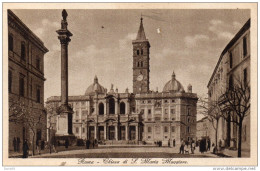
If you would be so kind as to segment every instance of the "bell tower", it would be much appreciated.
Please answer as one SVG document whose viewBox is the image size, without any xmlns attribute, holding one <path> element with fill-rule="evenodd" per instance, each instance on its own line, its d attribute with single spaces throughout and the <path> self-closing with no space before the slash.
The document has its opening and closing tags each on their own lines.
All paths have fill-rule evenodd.
<svg viewBox="0 0 260 171">
<path fill-rule="evenodd" d="M 148 40 L 145 35 L 143 24 L 143 19 L 141 16 L 141 20 L 140 25 L 136 39 L 132 41 L 133 47 L 133 92 L 134 94 L 145 93 L 149 92 L 149 71 L 150 73 L 149 64 L 149 54 L 150 44 Z"/>
</svg>

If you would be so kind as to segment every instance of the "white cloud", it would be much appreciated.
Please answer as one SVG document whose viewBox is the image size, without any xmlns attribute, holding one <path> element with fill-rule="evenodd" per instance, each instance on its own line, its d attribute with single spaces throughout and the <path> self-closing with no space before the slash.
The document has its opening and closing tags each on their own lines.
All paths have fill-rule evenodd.
<svg viewBox="0 0 260 171">
<path fill-rule="evenodd" d="M 123 39 L 119 39 L 119 47 L 120 49 L 124 49 L 129 47 L 129 43 L 131 45 L 130 43 L 136 38 L 136 33 L 128 33 Z"/>
<path fill-rule="evenodd" d="M 214 19 L 209 22 L 213 25 L 218 25 L 224 23 L 220 20 L 214 20 Z"/>
<path fill-rule="evenodd" d="M 235 24 L 237 27 L 239 23 L 233 23 L 233 25 L 229 23 L 224 23 L 223 21 L 219 20 L 211 20 L 210 23 L 209 30 L 215 34 L 217 35 L 217 39 L 221 39 L 228 40 L 232 39 L 233 35 L 230 31 L 234 30 L 232 28 L 232 26 Z"/>
<path fill-rule="evenodd" d="M 238 29 L 242 27 L 242 24 L 240 22 L 234 21 L 233 23 L 233 27 L 237 29 L 238 27 Z"/>
<path fill-rule="evenodd" d="M 204 41 L 210 40 L 209 39 L 209 37 L 207 35 L 197 34 L 193 36 L 186 36 L 184 39 L 184 41 L 187 47 L 192 48 L 196 46 L 200 43 Z"/>
</svg>

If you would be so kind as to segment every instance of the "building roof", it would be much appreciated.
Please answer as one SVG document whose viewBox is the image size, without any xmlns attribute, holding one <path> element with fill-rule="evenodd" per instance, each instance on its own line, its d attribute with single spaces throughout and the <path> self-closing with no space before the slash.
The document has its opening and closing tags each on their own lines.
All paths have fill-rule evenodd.
<svg viewBox="0 0 260 171">
<path fill-rule="evenodd" d="M 215 68 L 207 86 L 208 88 L 210 84 L 213 79 L 214 76 L 221 61 L 223 57 L 226 53 L 237 41 L 250 27 L 250 19 L 251 21 L 250 17 L 247 22 L 244 25 L 233 38 L 226 46 L 222 52 Z"/>
<path fill-rule="evenodd" d="M 142 23 L 143 18 L 141 16 L 141 20 L 140 25 L 136 39 L 137 40 L 146 40 L 145 31 L 144 33 L 143 21 Z"/>
<path fill-rule="evenodd" d="M 176 76 L 173 70 L 172 79 L 166 83 L 163 89 L 163 92 L 185 92 L 183 87 L 181 83 L 177 80 L 176 81 Z"/>
<path fill-rule="evenodd" d="M 104 94 L 106 93 L 106 89 L 98 83 L 98 79 L 97 76 L 95 76 L 94 81 L 94 83 L 90 85 L 87 89 L 85 93 L 85 95 L 94 95 L 96 93 L 100 94 Z"/>
<path fill-rule="evenodd" d="M 8 25 L 11 19 L 12 20 L 16 23 L 18 28 L 17 29 L 27 34 L 25 35 L 33 42 L 45 53 L 47 53 L 49 51 L 44 45 L 44 44 L 41 39 L 32 32 L 18 17 L 9 9 L 8 10 Z"/>
</svg>

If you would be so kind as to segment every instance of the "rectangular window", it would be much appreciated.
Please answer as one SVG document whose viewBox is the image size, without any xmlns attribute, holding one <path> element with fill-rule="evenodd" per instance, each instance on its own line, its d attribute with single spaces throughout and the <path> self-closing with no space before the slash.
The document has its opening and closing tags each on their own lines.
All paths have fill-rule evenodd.
<svg viewBox="0 0 260 171">
<path fill-rule="evenodd" d="M 39 86 L 37 86 L 36 99 L 37 103 L 40 103 L 41 102 L 40 98 L 41 100 L 41 91 Z"/>
<path fill-rule="evenodd" d="M 8 89 L 11 94 L 12 90 L 12 78 L 13 80 L 12 76 L 12 72 L 13 71 L 9 70 L 8 77 Z"/>
<path fill-rule="evenodd" d="M 23 97 L 24 97 L 24 78 L 25 76 L 21 74 L 20 73 L 19 82 L 19 95 Z"/>
<path fill-rule="evenodd" d="M 173 133 L 174 131 L 175 133 L 175 127 L 173 126 L 171 128 Z"/>
<path fill-rule="evenodd" d="M 148 114 L 151 114 L 151 109 L 148 109 Z"/>
<path fill-rule="evenodd" d="M 173 108 L 169 111 L 171 111 L 171 114 L 175 114 L 175 108 Z"/>
<path fill-rule="evenodd" d="M 164 100 L 164 103 L 168 103 L 168 100 Z"/>
<path fill-rule="evenodd" d="M 165 109 L 165 114 L 168 114 L 168 109 Z"/>
<path fill-rule="evenodd" d="M 243 82 L 244 80 L 244 85 L 247 85 L 248 84 L 247 80 L 248 82 L 247 77 L 247 69 L 246 67 L 243 71 L 243 77 L 244 75 L 243 79 L 244 78 Z"/>
<path fill-rule="evenodd" d="M 76 110 L 76 116 L 79 116 L 79 112 L 80 111 Z"/>
<path fill-rule="evenodd" d="M 243 52 L 244 58 L 247 54 L 247 38 L 245 36 L 243 39 Z"/>
<path fill-rule="evenodd" d="M 152 128 L 150 127 L 148 127 L 148 133 L 151 133 L 152 132 Z"/>
<path fill-rule="evenodd" d="M 151 103 L 151 100 L 148 100 L 147 103 Z"/>
<path fill-rule="evenodd" d="M 233 60 L 232 53 L 231 51 L 229 54 L 229 63 L 231 69 L 233 65 Z"/>
<path fill-rule="evenodd" d="M 76 133 L 79 133 L 79 129 L 80 128 L 76 127 Z"/>
<path fill-rule="evenodd" d="M 189 117 L 190 113 L 190 108 L 188 108 L 187 110 L 187 114 Z"/>
<path fill-rule="evenodd" d="M 10 51 L 13 51 L 13 36 L 11 35 L 9 35 L 8 40 L 8 47 Z"/>
<path fill-rule="evenodd" d="M 36 61 L 36 67 L 39 71 L 40 69 L 40 60 L 37 56 Z"/>
<path fill-rule="evenodd" d="M 82 132 L 85 133 L 85 128 L 84 129 L 83 127 Z"/>
<path fill-rule="evenodd" d="M 21 59 L 24 60 L 25 60 L 25 51 L 26 53 L 25 47 L 25 43 L 23 42 L 21 42 Z"/>
<path fill-rule="evenodd" d="M 168 127 L 166 125 L 164 128 L 164 132 L 167 133 L 168 131 Z"/>
</svg>

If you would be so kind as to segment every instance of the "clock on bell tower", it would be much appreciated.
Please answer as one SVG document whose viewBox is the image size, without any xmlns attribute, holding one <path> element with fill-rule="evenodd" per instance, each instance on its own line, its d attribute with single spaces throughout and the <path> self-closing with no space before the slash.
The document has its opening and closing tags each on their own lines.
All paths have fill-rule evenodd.
<svg viewBox="0 0 260 171">
<path fill-rule="evenodd" d="M 149 71 L 150 73 L 149 66 L 149 52 L 150 44 L 148 40 L 145 35 L 143 24 L 143 18 L 141 18 L 141 22 L 140 25 L 136 39 L 132 41 L 133 47 L 133 93 L 136 94 L 141 93 L 145 93 L 149 92 Z"/>
</svg>

